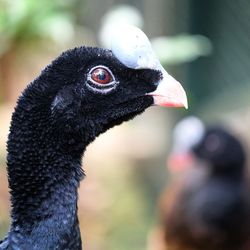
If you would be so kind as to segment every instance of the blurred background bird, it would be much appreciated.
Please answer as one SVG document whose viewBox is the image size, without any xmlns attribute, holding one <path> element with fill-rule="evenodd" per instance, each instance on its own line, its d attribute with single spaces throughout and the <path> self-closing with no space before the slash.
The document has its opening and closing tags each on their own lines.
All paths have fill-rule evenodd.
<svg viewBox="0 0 250 250">
<path fill-rule="evenodd" d="M 249 186 L 247 182 L 246 151 L 239 139 L 225 128 L 221 126 L 210 126 L 206 127 L 197 117 L 188 117 L 176 125 L 173 135 L 173 147 L 168 160 L 168 166 L 171 172 L 175 175 L 170 186 L 162 193 L 159 205 L 160 217 L 160 227 L 154 233 L 151 244 L 156 241 L 161 242 L 162 246 L 158 249 L 191 250 L 205 249 L 208 250 L 235 250 L 248 249 L 247 243 L 249 236 L 249 218 L 250 214 L 249 199 Z"/>
</svg>

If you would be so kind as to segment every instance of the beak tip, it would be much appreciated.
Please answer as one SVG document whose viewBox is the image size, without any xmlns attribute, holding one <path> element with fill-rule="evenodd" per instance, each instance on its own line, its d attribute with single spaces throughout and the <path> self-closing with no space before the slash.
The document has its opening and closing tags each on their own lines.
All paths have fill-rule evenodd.
<svg viewBox="0 0 250 250">
<path fill-rule="evenodd" d="M 189 108 L 188 103 L 188 102 L 186 94 L 185 93 L 185 98 L 183 102 L 183 105 L 186 110 Z"/>
<path fill-rule="evenodd" d="M 176 100 L 175 98 L 174 101 L 171 102 L 170 100 L 169 104 L 170 106 L 175 107 L 181 107 L 186 109 L 187 110 L 189 108 L 187 95 L 186 94 L 185 90 L 181 87 L 179 91 L 179 98 L 177 94 Z"/>
</svg>

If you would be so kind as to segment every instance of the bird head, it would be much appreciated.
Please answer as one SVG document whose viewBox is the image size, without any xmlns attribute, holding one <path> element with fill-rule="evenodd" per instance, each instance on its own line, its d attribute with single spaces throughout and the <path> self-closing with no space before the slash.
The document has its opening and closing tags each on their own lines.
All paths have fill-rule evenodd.
<svg viewBox="0 0 250 250">
<path fill-rule="evenodd" d="M 220 126 L 210 126 L 206 127 L 201 120 L 194 116 L 190 116 L 183 119 L 175 126 L 173 134 L 173 148 L 169 158 L 168 159 L 168 166 L 173 172 L 182 171 L 197 165 L 197 160 L 207 164 L 201 164 L 199 165 L 212 167 L 214 171 L 228 170 L 232 168 L 242 169 L 244 165 L 246 158 L 243 146 L 237 137 L 233 135 L 226 129 Z"/>
<path fill-rule="evenodd" d="M 43 96 L 50 108 L 51 116 L 56 124 L 55 128 L 59 129 L 60 133 L 66 130 L 68 135 L 76 134 L 81 137 L 89 137 L 88 140 L 92 140 L 99 134 L 112 127 L 132 118 L 143 111 L 150 106 L 157 105 L 175 107 L 187 106 L 187 100 L 185 92 L 179 82 L 169 75 L 163 68 L 153 52 L 149 41 L 145 34 L 137 28 L 133 27 L 128 27 L 113 35 L 111 50 L 88 47 L 82 47 L 71 50 L 65 52 L 49 65 L 35 81 L 31 86 L 32 91 L 28 91 L 30 96 L 29 100 L 34 99 L 35 103 L 39 103 L 37 100 Z M 44 99 L 40 104 L 45 104 Z"/>
<path fill-rule="evenodd" d="M 245 151 L 239 139 L 224 128 L 218 126 L 208 127 L 205 132 L 203 137 L 198 144 L 194 146 L 193 151 L 197 158 L 199 158 L 209 163 L 209 165 L 213 167 L 214 170 L 219 172 L 225 170 L 235 169 L 239 172 L 243 169 L 246 159 Z"/>
</svg>

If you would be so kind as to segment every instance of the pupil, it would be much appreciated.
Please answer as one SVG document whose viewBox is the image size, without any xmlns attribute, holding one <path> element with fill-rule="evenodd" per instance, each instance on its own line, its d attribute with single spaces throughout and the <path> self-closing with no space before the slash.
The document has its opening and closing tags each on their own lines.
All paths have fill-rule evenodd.
<svg viewBox="0 0 250 250">
<path fill-rule="evenodd" d="M 102 72 L 103 73 L 99 73 L 99 77 L 98 75 L 99 80 L 105 80 L 106 78 L 106 74 Z"/>
</svg>

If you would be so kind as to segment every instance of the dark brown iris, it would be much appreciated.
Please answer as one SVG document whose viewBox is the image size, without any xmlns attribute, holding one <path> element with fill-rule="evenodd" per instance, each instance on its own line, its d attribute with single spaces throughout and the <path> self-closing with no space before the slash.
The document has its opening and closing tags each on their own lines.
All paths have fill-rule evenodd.
<svg viewBox="0 0 250 250">
<path fill-rule="evenodd" d="M 113 80 L 113 78 L 110 72 L 104 68 L 98 67 L 100 68 L 96 68 L 91 74 L 91 79 L 94 81 L 99 84 L 107 84 L 112 82 Z"/>
</svg>

